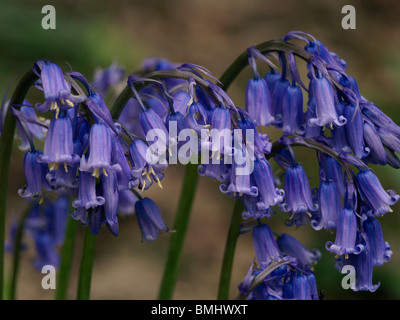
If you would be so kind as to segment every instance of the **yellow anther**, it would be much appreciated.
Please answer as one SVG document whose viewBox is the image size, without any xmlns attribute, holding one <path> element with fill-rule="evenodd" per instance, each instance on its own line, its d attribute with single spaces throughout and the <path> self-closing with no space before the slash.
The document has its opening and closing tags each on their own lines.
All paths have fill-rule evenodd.
<svg viewBox="0 0 400 320">
<path fill-rule="evenodd" d="M 64 168 L 65 172 L 68 172 L 68 169 L 67 164 L 68 163 L 64 162 Z"/>
<path fill-rule="evenodd" d="M 98 178 L 100 173 L 98 168 L 94 169 L 92 176 L 93 176 L 97 178 Z"/>
<path fill-rule="evenodd" d="M 102 171 L 105 176 L 108 177 L 108 173 L 107 173 L 106 169 L 103 168 Z"/>
<path fill-rule="evenodd" d="M 63 106 L 65 103 L 64 99 L 62 98 L 60 98 L 60 101 Z"/>
<path fill-rule="evenodd" d="M 58 168 L 59 164 L 58 162 L 53 162 L 49 164 L 49 169 L 50 171 L 55 170 Z"/>
<path fill-rule="evenodd" d="M 65 101 L 69 106 L 73 107 L 74 105 L 70 100 L 66 99 Z"/>
</svg>

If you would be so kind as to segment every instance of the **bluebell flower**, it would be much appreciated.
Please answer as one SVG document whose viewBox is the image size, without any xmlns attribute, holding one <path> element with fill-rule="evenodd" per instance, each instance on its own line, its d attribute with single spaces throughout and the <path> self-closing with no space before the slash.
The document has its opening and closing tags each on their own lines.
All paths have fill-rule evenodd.
<svg viewBox="0 0 400 320">
<path fill-rule="evenodd" d="M 199 164 L 198 169 L 198 175 L 203 176 L 218 180 L 220 182 L 225 182 L 229 181 L 229 178 L 231 174 L 231 165 L 227 164 L 226 165 L 223 160 L 218 163 Z"/>
<path fill-rule="evenodd" d="M 169 136 L 168 131 L 163 120 L 161 118 L 153 109 L 150 108 L 140 113 L 139 118 L 143 131 L 146 137 L 148 135 L 149 131 L 154 130 L 158 130 L 157 134 L 158 138 L 162 142 L 164 146 L 168 146 L 169 142 L 168 138 Z"/>
<path fill-rule="evenodd" d="M 344 115 L 347 120 L 345 127 L 346 128 L 347 140 L 355 156 L 361 159 L 368 155 L 369 150 L 365 148 L 364 140 L 363 127 L 363 122 L 361 114 L 358 108 L 353 104 L 349 103 L 344 106 Z"/>
<path fill-rule="evenodd" d="M 294 83 L 291 85 L 286 87 L 286 89 L 283 93 L 282 104 L 282 132 L 289 135 L 296 134 L 303 134 L 305 131 L 305 123 L 303 109 L 303 95 L 301 87 Z"/>
<path fill-rule="evenodd" d="M 274 178 L 271 167 L 268 161 L 263 158 L 255 159 L 254 164 L 254 169 L 252 174 L 255 184 L 258 189 L 258 193 L 260 201 L 256 204 L 260 210 L 268 208 L 282 202 L 284 196 L 284 192 L 282 189 L 276 188 L 274 182 Z"/>
<path fill-rule="evenodd" d="M 39 149 L 34 151 L 27 151 L 24 156 L 23 167 L 26 181 L 26 185 L 22 188 L 18 190 L 18 194 L 22 197 L 36 197 L 41 196 L 43 188 L 49 190 L 51 189 L 49 183 L 47 182 L 46 175 L 48 172 L 48 166 L 38 161 L 39 157 L 43 154 Z"/>
<path fill-rule="evenodd" d="M 272 114 L 273 115 L 275 119 L 275 123 L 274 123 L 277 127 L 281 127 L 282 121 L 283 115 L 282 117 L 283 109 L 283 101 L 285 93 L 290 85 L 289 81 L 286 79 L 281 77 L 281 78 L 274 83 L 273 88 L 271 92 L 271 96 Z"/>
<path fill-rule="evenodd" d="M 112 164 L 111 159 L 112 145 L 110 129 L 109 130 L 108 126 L 102 123 L 97 123 L 92 126 L 90 131 L 89 148 L 89 155 L 87 161 L 85 155 L 82 156 L 80 164 L 79 170 L 92 173 L 94 177 L 98 177 L 102 174 L 106 175 L 110 172 L 120 171 L 121 167 L 118 163 Z"/>
<path fill-rule="evenodd" d="M 34 137 L 40 140 L 43 140 L 47 132 L 47 127 L 51 121 L 47 119 L 38 118 L 34 109 L 28 101 L 25 99 L 23 105 L 19 109 L 19 111 L 12 109 L 11 110 L 18 120 L 16 124 L 17 128 L 17 134 L 21 141 L 21 145 L 18 147 L 22 150 L 27 150 L 31 146 L 30 141 L 33 141 Z"/>
<path fill-rule="evenodd" d="M 192 102 L 188 108 L 188 112 L 186 116 L 188 126 L 194 130 L 199 133 L 201 133 L 201 130 L 209 128 L 207 126 L 209 125 L 208 120 L 208 113 L 204 106 L 198 102 Z"/>
<path fill-rule="evenodd" d="M 351 289 L 355 291 L 366 291 L 375 292 L 379 288 L 380 284 L 379 281 L 377 284 L 373 284 L 373 270 L 372 255 L 368 246 L 364 241 L 360 243 L 366 248 L 359 254 L 351 254 L 347 257 L 341 256 L 337 261 L 336 266 L 340 271 L 346 265 L 352 265 L 355 269 L 355 287 Z"/>
<path fill-rule="evenodd" d="M 320 259 L 321 255 L 320 251 L 316 249 L 310 250 L 305 247 L 301 242 L 292 236 L 286 233 L 283 233 L 278 236 L 276 241 L 281 252 L 285 253 L 287 255 L 298 259 L 301 264 L 305 266 L 311 267 Z"/>
<path fill-rule="evenodd" d="M 220 107 L 216 107 L 212 114 L 211 125 L 211 151 L 219 154 L 223 154 L 227 152 L 231 152 L 232 133 L 231 128 L 232 124 L 231 121 L 231 117 L 229 108 L 222 106 L 218 106 Z"/>
<path fill-rule="evenodd" d="M 79 175 L 79 185 L 78 198 L 74 200 L 72 204 L 74 208 L 82 208 L 86 209 L 92 208 L 103 205 L 105 201 L 104 197 L 97 195 L 96 190 L 96 178 L 92 174 L 82 171 Z"/>
<path fill-rule="evenodd" d="M 117 236 L 119 232 L 119 226 L 117 216 L 119 197 L 118 184 L 117 173 L 112 172 L 106 176 L 101 176 L 102 194 L 104 201 L 104 216 L 105 222 L 113 234 Z"/>
<path fill-rule="evenodd" d="M 43 155 L 39 155 L 39 161 L 43 163 L 48 163 L 50 170 L 55 170 L 61 163 L 68 171 L 67 166 L 77 164 L 80 160 L 80 156 L 74 153 L 73 132 L 71 120 L 65 113 L 60 113 L 59 117 L 52 119 L 45 140 Z"/>
<path fill-rule="evenodd" d="M 308 118 L 308 124 L 311 126 L 320 126 L 320 127 L 328 125 L 330 128 L 334 124 L 338 126 L 342 126 L 346 124 L 347 120 L 343 115 L 338 115 L 334 94 L 334 90 L 329 80 L 321 75 L 312 75 L 310 82 L 310 95 L 309 99 L 314 100 L 315 106 L 315 114 L 310 118 Z"/>
<path fill-rule="evenodd" d="M 285 281 L 283 288 L 283 299 L 298 300 L 318 300 L 318 295 L 316 291 L 316 284 L 315 277 L 308 277 L 306 274 L 299 271 L 292 271 Z"/>
<path fill-rule="evenodd" d="M 251 195 L 243 194 L 240 198 L 244 206 L 244 209 L 242 213 L 242 218 L 246 220 L 249 219 L 255 219 L 255 220 L 263 218 L 270 218 L 271 216 L 271 212 L 272 212 L 271 208 L 266 208 L 263 206 L 256 205 L 260 202 L 260 198 Z"/>
<path fill-rule="evenodd" d="M 130 183 L 130 187 L 138 187 L 142 190 L 147 190 L 155 181 L 161 188 L 161 181 L 164 176 L 163 171 L 167 168 L 168 164 L 165 159 L 154 158 L 154 155 L 150 151 L 148 145 L 144 141 L 139 139 L 135 139 L 132 143 L 129 148 L 129 152 L 131 161 L 131 170 L 132 180 Z"/>
<path fill-rule="evenodd" d="M 387 154 L 385 148 L 379 135 L 377 131 L 373 125 L 367 121 L 365 121 L 363 127 L 364 140 L 366 145 L 370 151 L 368 158 L 367 157 L 368 161 L 376 164 L 385 165 L 387 162 Z"/>
<path fill-rule="evenodd" d="M 318 192 L 318 198 L 319 212 L 318 221 L 313 218 L 312 225 L 316 230 L 320 230 L 321 228 L 328 229 L 335 229 L 337 226 L 338 219 L 343 207 L 339 192 L 334 181 L 321 179 L 320 186 Z"/>
<path fill-rule="evenodd" d="M 385 263 L 390 261 L 392 255 L 392 251 L 390 247 L 389 243 L 384 241 L 383 236 L 381 224 L 379 222 L 375 217 L 369 217 L 363 221 L 362 225 L 365 233 L 365 237 L 369 247 L 372 258 L 372 263 L 373 267 L 379 266 Z"/>
<path fill-rule="evenodd" d="M 286 212 L 291 212 L 292 214 L 290 218 L 290 224 L 294 223 L 297 225 L 303 225 L 307 223 L 311 216 L 310 212 L 314 212 L 318 209 L 317 205 L 313 203 L 312 195 L 307 176 L 303 168 L 299 163 L 295 163 L 286 170 L 284 181 L 284 186 L 285 196 L 284 203 L 281 205 L 281 209 Z"/>
<path fill-rule="evenodd" d="M 272 112 L 271 105 L 271 95 L 266 82 L 263 78 L 255 78 L 248 81 L 245 93 L 245 103 L 246 109 L 249 114 L 254 122 L 258 125 L 265 126 L 272 124 L 275 120 Z"/>
<path fill-rule="evenodd" d="M 149 198 L 145 198 L 141 199 L 135 203 L 135 211 L 138 222 L 142 235 L 142 241 L 152 241 L 156 239 L 161 231 L 166 232 L 169 230 L 164 221 L 163 220 L 161 212 L 159 208 L 155 202 Z"/>
<path fill-rule="evenodd" d="M 267 224 L 261 224 L 253 227 L 253 244 L 256 255 L 257 260 L 259 264 L 263 264 L 268 265 L 271 261 L 280 259 L 282 255 L 279 249 L 278 245 L 271 229 Z"/>
<path fill-rule="evenodd" d="M 378 178 L 371 170 L 367 169 L 368 170 L 362 170 L 357 174 L 356 178 L 358 190 L 361 198 L 369 207 L 372 215 L 378 217 L 388 212 L 392 211 L 390 207 L 395 204 L 399 200 L 399 196 L 392 190 L 385 191 L 382 186 Z"/>
<path fill-rule="evenodd" d="M 45 99 L 46 101 L 42 104 L 38 104 L 34 107 L 40 112 L 55 111 L 55 118 L 57 118 L 60 110 L 66 110 L 74 107 L 76 103 L 79 103 L 85 100 L 86 96 L 76 96 L 71 93 L 71 85 L 65 79 L 63 72 L 59 66 L 47 60 L 40 60 L 35 62 L 34 66 L 34 70 L 40 78 L 40 85 L 43 90 Z"/>
<path fill-rule="evenodd" d="M 338 255 L 359 254 L 364 248 L 362 244 L 357 244 L 357 240 L 358 230 L 357 223 L 356 214 L 352 208 L 343 208 L 338 218 L 336 236 L 335 243 L 328 241 L 326 245 L 327 250 Z"/>
</svg>

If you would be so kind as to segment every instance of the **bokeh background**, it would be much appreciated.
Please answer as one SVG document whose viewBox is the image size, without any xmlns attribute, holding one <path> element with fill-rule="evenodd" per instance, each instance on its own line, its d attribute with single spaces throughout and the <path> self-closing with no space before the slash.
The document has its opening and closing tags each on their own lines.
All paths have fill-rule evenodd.
<svg viewBox="0 0 400 320">
<path fill-rule="evenodd" d="M 90 79 L 97 67 L 106 68 L 116 59 L 128 72 L 137 69 L 144 57 L 159 56 L 178 62 L 187 62 L 203 65 L 218 78 L 234 59 L 249 46 L 272 39 L 278 39 L 293 29 L 309 32 L 348 62 L 348 73 L 356 78 L 362 94 L 378 105 L 398 123 L 400 123 L 400 2 L 396 0 L 329 1 L 313 0 L 300 1 L 292 0 L 208 0 L 84 1 L 64 0 L 60 1 L 0 0 L 0 91 L 2 95 L 11 81 L 18 78 L 31 67 L 35 59 L 48 58 L 68 71 L 69 65 Z M 92 299 L 156 299 L 169 243 L 169 234 L 163 235 L 151 243 L 142 243 L 134 215 L 121 218 L 120 236 L 114 237 L 105 229 L 99 234 L 92 283 Z M 234 201 L 219 193 L 218 183 L 201 177 L 185 244 L 174 299 L 215 299 L 224 245 Z M 301 239 L 307 247 L 321 249 L 322 258 L 315 267 L 319 289 L 323 289 L 326 299 L 400 299 L 400 207 L 395 205 L 392 212 L 380 218 L 386 239 L 391 245 L 393 252 L 392 260 L 383 266 L 374 269 L 374 283 L 381 282 L 380 288 L 374 293 L 365 292 L 357 293 L 341 288 L 342 275 L 334 267 L 334 256 L 324 249 L 325 241 L 334 239 L 334 235 L 324 231 L 317 232 L 308 227 L 296 228 L 284 226 L 285 214 L 273 216 L 271 223 L 276 232 L 287 232 Z M 162 191 L 155 185 L 145 194 L 155 200 L 162 209 L 166 223 L 172 227 L 182 181 L 183 168 L 178 165 L 167 169 Z M 53 299 L 54 291 L 41 289 L 42 275 L 32 267 L 33 249 L 30 245 L 22 257 L 17 293 L 18 299 Z M 25 183 L 22 171 L 22 152 L 15 146 L 12 156 L 12 165 L 7 206 L 9 221 L 21 214 L 26 205 L 17 195 L 17 190 Z M 232 278 L 231 299 L 237 295 L 237 286 L 245 274 L 254 255 L 250 235 L 244 235 L 239 238 Z M 391 168 L 374 167 L 386 189 L 400 190 L 400 172 Z M 68 298 L 75 299 L 83 228 L 80 227 L 76 244 L 75 259 Z M 237 105 L 244 105 L 243 90 L 250 73 L 245 70 L 229 90 Z M 56 7 L 56 30 L 43 30 L 41 8 L 48 3 Z M 352 4 L 356 9 L 356 30 L 342 30 L 342 6 Z M 318 185 L 318 174 L 313 171 L 314 163 L 307 153 L 299 150 L 298 160 L 308 168 L 312 187 Z M 10 272 L 10 258 L 8 254 L 6 272 Z"/>
</svg>

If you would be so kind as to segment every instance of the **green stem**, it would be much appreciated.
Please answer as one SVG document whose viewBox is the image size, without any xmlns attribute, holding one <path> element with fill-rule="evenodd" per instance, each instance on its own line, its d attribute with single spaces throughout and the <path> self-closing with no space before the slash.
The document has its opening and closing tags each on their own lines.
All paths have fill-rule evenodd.
<svg viewBox="0 0 400 320">
<path fill-rule="evenodd" d="M 0 219 L 0 299 L 4 299 L 4 247 L 5 235 L 6 213 L 6 203 L 8 192 L 9 169 L 14 137 L 16 125 L 16 119 L 8 109 L 4 123 L 0 139 Z M 29 89 L 34 83 L 37 77 L 31 69 L 21 79 L 16 88 L 10 101 L 9 106 L 20 105 L 22 104 Z"/>
<path fill-rule="evenodd" d="M 58 300 L 65 300 L 67 296 L 68 286 L 70 277 L 70 273 L 72 265 L 75 241 L 78 223 L 72 217 L 68 216 L 68 221 L 65 234 L 65 238 L 61 253 L 61 261 L 59 271 L 59 277 L 57 283 L 57 289 L 55 298 Z"/>
<path fill-rule="evenodd" d="M 234 210 L 232 216 L 228 233 L 226 241 L 224 254 L 219 283 L 218 294 L 218 300 L 228 300 L 229 296 L 229 292 L 231 276 L 233 263 L 237 240 L 239 236 L 239 228 L 242 221 L 242 217 L 241 214 L 243 210 L 243 204 L 238 198 L 235 202 Z"/>
<path fill-rule="evenodd" d="M 77 300 L 89 300 L 90 296 L 91 283 L 93 267 L 94 260 L 95 254 L 96 242 L 97 236 L 92 234 L 89 227 L 86 227 L 85 229 L 83 250 L 80 268 L 79 277 L 77 297 Z"/>
<path fill-rule="evenodd" d="M 290 43 L 279 40 L 273 40 L 264 42 L 255 46 L 255 48 L 264 54 L 271 52 L 291 52 L 305 60 L 309 61 L 311 57 L 310 53 L 299 47 Z M 224 90 L 227 90 L 230 85 L 245 67 L 248 66 L 248 60 L 249 56 L 247 50 L 240 54 L 237 58 L 226 70 L 223 74 L 219 79 L 222 83 Z"/>
<path fill-rule="evenodd" d="M 192 205 L 194 200 L 198 179 L 197 165 L 193 164 L 188 164 L 186 166 L 182 189 L 179 203 L 174 225 L 174 231 L 171 235 L 169 250 L 159 293 L 159 300 L 170 300 L 172 297 L 177 278 L 183 245 L 187 229 Z"/>
<path fill-rule="evenodd" d="M 16 235 L 13 247 L 13 264 L 12 275 L 11 280 L 10 291 L 8 299 L 15 300 L 16 296 L 16 291 L 18 274 L 19 270 L 20 262 L 20 256 L 22 241 L 24 230 L 25 223 L 26 219 L 32 208 L 30 205 L 25 211 L 21 217 L 19 221 Z"/>
</svg>

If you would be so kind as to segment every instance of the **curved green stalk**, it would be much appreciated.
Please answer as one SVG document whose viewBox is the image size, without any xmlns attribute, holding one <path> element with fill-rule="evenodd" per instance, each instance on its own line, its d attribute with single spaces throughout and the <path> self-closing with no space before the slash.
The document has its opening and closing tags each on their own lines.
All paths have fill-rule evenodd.
<svg viewBox="0 0 400 320">
<path fill-rule="evenodd" d="M 16 293 L 17 281 L 20 263 L 20 256 L 22 241 L 24 230 L 25 223 L 26 219 L 32 208 L 30 205 L 24 212 L 20 219 L 18 224 L 17 231 L 15 239 L 13 246 L 13 253 L 12 272 L 10 290 L 8 299 L 12 300 L 16 300 Z"/>
<path fill-rule="evenodd" d="M 180 260 L 190 215 L 191 208 L 194 200 L 198 179 L 197 165 L 193 164 L 188 164 L 186 166 L 182 189 L 174 225 L 173 229 L 174 231 L 171 235 L 169 250 L 159 293 L 159 300 L 168 300 L 172 298 L 178 273 Z"/>
<path fill-rule="evenodd" d="M 92 277 L 93 266 L 95 254 L 97 236 L 92 234 L 89 227 L 85 227 L 84 242 L 82 254 L 79 276 L 78 285 L 77 300 L 89 300 L 90 298 L 91 281 Z"/>
<path fill-rule="evenodd" d="M 67 296 L 68 287 L 73 257 L 76 234 L 78 223 L 70 216 L 68 216 L 68 221 L 65 234 L 65 238 L 61 253 L 61 261 L 59 271 L 58 270 L 59 275 L 57 283 L 57 289 L 55 298 L 58 300 L 65 300 Z"/>
<path fill-rule="evenodd" d="M 240 199 L 236 199 L 234 208 L 226 241 L 224 255 L 221 270 L 218 291 L 218 300 L 228 300 L 229 296 L 229 292 L 231 276 L 232 271 L 233 263 L 237 240 L 239 236 L 239 230 L 242 219 L 241 214 L 244 208 L 243 204 Z"/>
<path fill-rule="evenodd" d="M 8 110 L 4 123 L 0 139 L 0 219 L 0 299 L 4 299 L 4 247 L 5 235 L 6 213 L 6 202 L 7 198 L 9 173 L 10 162 L 13 144 L 16 125 L 16 118 L 12 115 L 10 110 Z M 31 69 L 21 79 L 16 88 L 10 101 L 9 106 L 20 105 L 22 104 L 28 91 L 37 79 L 37 77 Z"/>
</svg>

